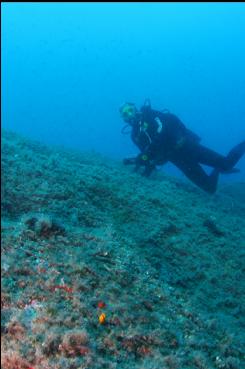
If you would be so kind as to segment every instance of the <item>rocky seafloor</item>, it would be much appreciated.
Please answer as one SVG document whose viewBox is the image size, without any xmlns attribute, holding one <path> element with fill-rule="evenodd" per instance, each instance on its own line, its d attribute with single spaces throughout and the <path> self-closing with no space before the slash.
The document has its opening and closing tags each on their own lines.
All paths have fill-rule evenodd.
<svg viewBox="0 0 245 369">
<path fill-rule="evenodd" d="M 4 130 L 2 137 L 2 257 L 1 265 L 2 281 L 1 306 L 1 369 L 115 369 L 242 369 L 244 365 L 245 343 L 244 264 L 245 228 L 245 183 L 220 185 L 216 195 L 208 195 L 190 183 L 157 172 L 148 180 L 119 163 L 94 153 L 83 153 L 45 146 Z"/>
</svg>

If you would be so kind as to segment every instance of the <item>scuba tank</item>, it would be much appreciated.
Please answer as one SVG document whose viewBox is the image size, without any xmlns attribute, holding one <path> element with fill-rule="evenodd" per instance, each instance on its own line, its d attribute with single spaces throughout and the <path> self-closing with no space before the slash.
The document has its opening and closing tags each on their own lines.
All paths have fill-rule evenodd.
<svg viewBox="0 0 245 369">
<path fill-rule="evenodd" d="M 146 98 L 144 102 L 143 108 L 144 110 L 151 109 L 151 102 L 149 98 Z M 169 109 L 163 108 L 165 109 L 160 110 L 160 112 L 165 113 L 170 113 Z"/>
</svg>

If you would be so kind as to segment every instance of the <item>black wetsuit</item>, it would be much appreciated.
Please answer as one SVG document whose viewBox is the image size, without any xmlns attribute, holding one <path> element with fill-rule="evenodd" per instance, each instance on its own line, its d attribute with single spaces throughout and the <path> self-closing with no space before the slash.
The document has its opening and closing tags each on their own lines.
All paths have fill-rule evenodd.
<svg viewBox="0 0 245 369">
<path fill-rule="evenodd" d="M 156 165 L 161 165 L 169 161 L 177 167 L 194 183 L 207 192 L 212 193 L 216 191 L 219 173 L 228 171 L 232 169 L 245 151 L 245 141 L 238 145 L 226 156 L 221 155 L 200 144 L 201 139 L 194 133 L 186 128 L 178 117 L 168 112 L 164 113 L 154 110 L 149 107 L 143 107 L 141 110 L 142 114 L 140 119 L 133 125 L 131 135 L 132 140 L 139 148 L 141 152 L 147 159 L 145 162 L 138 165 L 145 165 L 145 174 L 148 176 Z M 200 165 L 202 164 L 215 168 L 209 176 Z"/>
</svg>

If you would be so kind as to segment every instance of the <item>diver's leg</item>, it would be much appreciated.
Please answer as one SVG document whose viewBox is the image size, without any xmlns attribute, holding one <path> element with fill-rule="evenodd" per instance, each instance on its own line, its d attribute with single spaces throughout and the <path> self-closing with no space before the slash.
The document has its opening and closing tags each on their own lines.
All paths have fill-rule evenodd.
<svg viewBox="0 0 245 369">
<path fill-rule="evenodd" d="M 198 163 L 193 161 L 188 161 L 181 159 L 183 160 L 176 160 L 172 161 L 174 165 L 176 165 L 185 175 L 188 178 L 199 187 L 205 191 L 211 194 L 215 193 L 216 190 L 219 177 L 219 170 L 216 169 L 215 168 L 209 176 Z"/>
<path fill-rule="evenodd" d="M 243 141 L 243 142 L 236 146 L 229 152 L 227 156 L 224 156 L 216 152 L 201 145 L 196 145 L 196 146 L 192 153 L 198 161 L 199 163 L 213 167 L 218 169 L 222 172 L 223 171 L 228 171 L 233 168 L 242 156 L 244 155 L 245 151 L 245 141 Z"/>
<path fill-rule="evenodd" d="M 245 153 L 245 141 L 242 142 L 234 147 L 228 154 L 226 158 L 227 161 L 229 162 L 230 168 L 234 167 L 236 164 L 241 158 Z"/>
<path fill-rule="evenodd" d="M 226 158 L 226 157 L 202 145 L 198 145 L 195 150 L 192 154 L 199 163 L 216 168 L 218 168 L 221 170 L 226 170 L 230 167 L 229 163 Z"/>
</svg>

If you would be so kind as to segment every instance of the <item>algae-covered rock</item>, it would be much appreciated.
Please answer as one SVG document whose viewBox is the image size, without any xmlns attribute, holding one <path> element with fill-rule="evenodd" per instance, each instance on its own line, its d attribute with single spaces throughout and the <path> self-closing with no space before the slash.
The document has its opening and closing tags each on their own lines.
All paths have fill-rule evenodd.
<svg viewBox="0 0 245 369">
<path fill-rule="evenodd" d="M 94 153 L 84 153 L 49 147 L 3 130 L 2 139 L 2 284 L 2 321 L 1 325 L 3 365 L 42 369 L 49 368 L 89 368 L 152 369 L 241 368 L 244 351 L 244 339 L 242 329 L 244 325 L 244 258 L 245 222 L 244 183 L 222 186 L 215 196 L 207 195 L 190 183 L 158 172 L 148 179 L 143 178 L 118 162 Z M 102 314 L 104 318 L 102 325 L 99 318 Z"/>
</svg>

